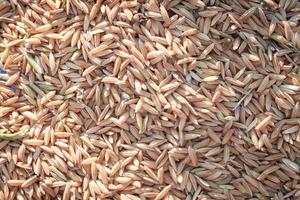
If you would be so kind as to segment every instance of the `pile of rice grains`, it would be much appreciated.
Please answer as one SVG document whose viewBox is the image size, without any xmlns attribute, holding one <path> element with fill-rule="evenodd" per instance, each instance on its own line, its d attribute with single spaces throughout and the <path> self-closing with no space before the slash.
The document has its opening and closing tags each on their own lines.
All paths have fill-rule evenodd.
<svg viewBox="0 0 300 200">
<path fill-rule="evenodd" d="M 139 0 L 130 1 L 108 0 L 0 0 L 0 148 L 0 200 L 48 200 L 52 199 L 75 200 L 149 200 L 208 200 L 213 199 L 290 200 L 300 198 L 300 27 L 300 2 L 296 0 Z"/>
</svg>

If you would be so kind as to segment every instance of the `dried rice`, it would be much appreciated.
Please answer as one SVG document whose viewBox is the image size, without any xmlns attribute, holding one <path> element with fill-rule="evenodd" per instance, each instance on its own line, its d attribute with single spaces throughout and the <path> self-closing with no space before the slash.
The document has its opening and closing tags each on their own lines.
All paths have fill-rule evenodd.
<svg viewBox="0 0 300 200">
<path fill-rule="evenodd" d="M 300 69 L 299 15 L 300 3 L 296 0 L 232 1 L 198 0 L 148 1 L 91 0 L 21 1 L 0 1 L 0 140 L 0 167 L 0 199 L 117 199 L 126 200 L 149 199 L 296 199 L 300 197 L 299 181 L 300 149 Z"/>
</svg>

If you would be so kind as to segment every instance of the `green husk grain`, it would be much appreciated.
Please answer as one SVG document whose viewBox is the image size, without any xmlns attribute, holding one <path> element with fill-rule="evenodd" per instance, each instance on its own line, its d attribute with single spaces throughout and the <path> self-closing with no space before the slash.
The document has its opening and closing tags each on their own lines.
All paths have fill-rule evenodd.
<svg viewBox="0 0 300 200">
<path fill-rule="evenodd" d="M 56 88 L 53 84 L 45 81 L 35 81 L 35 84 L 41 89 L 45 92 L 47 92 L 55 90 Z"/>
<path fill-rule="evenodd" d="M 272 39 L 279 43 L 287 45 L 291 45 L 291 44 L 286 38 L 281 35 L 276 34 L 272 34 L 271 37 Z"/>
<path fill-rule="evenodd" d="M 33 57 L 22 48 L 20 48 L 20 50 L 25 57 L 29 63 L 34 69 L 38 74 L 43 74 L 43 70 L 41 66 L 35 61 Z"/>
<path fill-rule="evenodd" d="M 0 129 L 0 139 L 3 140 L 15 140 L 25 137 L 28 131 L 27 129 L 21 130 L 15 133 L 11 133 L 11 132 L 5 129 Z"/>
</svg>

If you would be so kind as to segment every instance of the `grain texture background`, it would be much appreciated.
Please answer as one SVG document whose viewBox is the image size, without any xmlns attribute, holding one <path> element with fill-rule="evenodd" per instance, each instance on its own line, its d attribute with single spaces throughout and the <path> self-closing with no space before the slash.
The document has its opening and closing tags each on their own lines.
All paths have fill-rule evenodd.
<svg viewBox="0 0 300 200">
<path fill-rule="evenodd" d="M 135 0 L 131 1 L 109 0 L 0 0 L 0 200 L 42 199 L 85 200 L 103 199 L 130 200 L 149 199 L 160 200 L 259 199 L 290 200 L 300 198 L 300 68 L 300 3 L 296 0 L 159 0 Z"/>
</svg>

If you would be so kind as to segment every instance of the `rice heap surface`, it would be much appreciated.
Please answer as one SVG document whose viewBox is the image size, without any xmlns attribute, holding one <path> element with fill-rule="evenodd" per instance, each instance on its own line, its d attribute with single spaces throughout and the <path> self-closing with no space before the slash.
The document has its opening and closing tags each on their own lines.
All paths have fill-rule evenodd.
<svg viewBox="0 0 300 200">
<path fill-rule="evenodd" d="M 137 0 L 130 1 L 109 0 L 0 0 L 0 184 L 0 200 L 60 199 L 83 200 L 106 199 L 127 200 L 152 199 L 156 200 L 265 199 L 283 200 L 300 198 L 300 53 L 300 2 L 296 0 Z"/>
</svg>

